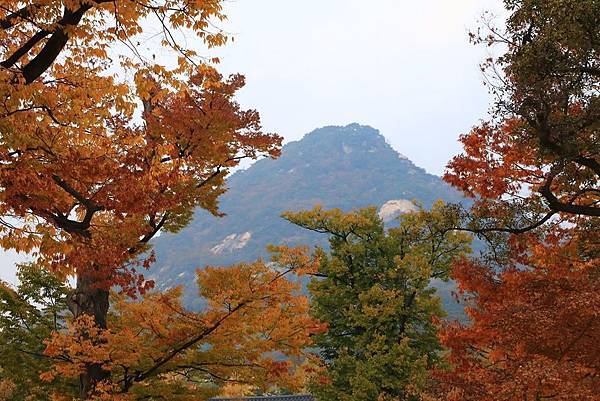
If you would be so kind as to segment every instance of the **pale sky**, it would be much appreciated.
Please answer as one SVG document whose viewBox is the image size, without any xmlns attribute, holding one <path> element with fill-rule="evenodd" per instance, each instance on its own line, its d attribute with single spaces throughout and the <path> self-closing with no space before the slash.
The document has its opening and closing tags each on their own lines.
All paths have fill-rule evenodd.
<svg viewBox="0 0 600 401">
<path fill-rule="evenodd" d="M 440 175 L 451 156 L 459 152 L 458 136 L 486 117 L 490 99 L 483 85 L 479 64 L 487 55 L 484 49 L 473 46 L 468 41 L 468 31 L 476 27 L 478 19 L 487 9 L 501 15 L 502 3 L 498 0 L 226 0 L 226 12 L 230 20 L 218 25 L 234 35 L 236 41 L 215 52 L 221 59 L 221 70 L 226 73 L 240 72 L 247 76 L 247 86 L 240 93 L 239 99 L 243 106 L 259 109 L 265 130 L 280 133 L 287 141 L 300 139 L 304 134 L 324 125 L 344 125 L 354 122 L 370 125 L 380 130 L 395 149 L 429 172 Z M 14 262 L 20 258 L 12 252 L 0 252 L 0 279 L 14 281 Z"/>
<path fill-rule="evenodd" d="M 242 104 L 260 110 L 265 128 L 280 133 L 287 141 L 298 139 L 315 128 L 326 125 L 345 125 L 352 122 L 370 125 L 380 130 L 394 148 L 431 173 L 440 175 L 450 157 L 460 151 L 457 137 L 486 116 L 490 99 L 483 85 L 479 64 L 487 55 L 486 50 L 468 43 L 468 31 L 477 26 L 477 21 L 486 9 L 501 14 L 501 0 L 479 0 L 235 0 L 228 2 L 229 21 L 223 25 L 235 35 L 235 42 L 220 51 L 223 70 L 230 72 L 240 71 L 247 76 L 247 86 L 239 96 Z"/>
</svg>

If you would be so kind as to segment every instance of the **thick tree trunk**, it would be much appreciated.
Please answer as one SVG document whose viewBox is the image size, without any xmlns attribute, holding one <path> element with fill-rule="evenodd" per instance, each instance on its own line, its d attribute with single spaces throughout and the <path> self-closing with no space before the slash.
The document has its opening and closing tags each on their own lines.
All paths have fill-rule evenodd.
<svg viewBox="0 0 600 401">
<path fill-rule="evenodd" d="M 109 292 L 94 285 L 95 281 L 92 277 L 79 276 L 77 280 L 77 286 L 71 298 L 69 307 L 75 318 L 85 315 L 93 316 L 97 326 L 103 329 L 107 329 L 107 317 L 109 306 Z M 80 375 L 79 392 L 80 398 L 84 400 L 89 399 L 97 383 L 108 378 L 109 373 L 103 369 L 100 364 L 91 364 L 86 367 L 85 372 Z"/>
</svg>

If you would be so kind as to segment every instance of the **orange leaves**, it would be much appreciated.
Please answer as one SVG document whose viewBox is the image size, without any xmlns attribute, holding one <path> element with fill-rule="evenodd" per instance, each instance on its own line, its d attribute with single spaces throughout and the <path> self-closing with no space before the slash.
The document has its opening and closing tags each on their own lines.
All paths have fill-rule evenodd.
<svg viewBox="0 0 600 401">
<path fill-rule="evenodd" d="M 528 191 L 541 182 L 539 177 L 541 173 L 539 161 L 536 161 L 533 143 L 528 143 L 521 138 L 522 123 L 513 118 L 496 127 L 487 123 L 475 128 L 469 133 L 460 137 L 464 149 L 464 153 L 453 158 L 448 165 L 448 169 L 444 177 L 446 181 L 462 190 L 469 195 L 492 199 L 496 199 L 504 195 L 514 195 L 522 191 Z"/>
<path fill-rule="evenodd" d="M 274 245 L 268 247 L 269 252 L 271 252 L 271 261 L 279 266 L 292 272 L 298 275 L 309 275 L 318 273 L 319 261 L 317 255 L 311 253 L 308 246 L 291 247 L 283 246 L 272 246 Z"/>
<path fill-rule="evenodd" d="M 78 377 L 85 369 L 88 365 L 97 363 L 102 364 L 109 360 L 109 349 L 107 343 L 108 333 L 100 329 L 96 324 L 92 316 L 83 315 L 69 323 L 67 333 L 53 333 L 52 338 L 48 341 L 44 354 L 59 361 L 54 366 L 53 370 L 43 374 L 42 379 L 46 381 L 52 381 L 56 376 L 74 377 Z"/>
<path fill-rule="evenodd" d="M 266 346 L 270 347 L 286 338 L 285 342 L 293 354 L 299 353 L 310 334 L 319 329 L 319 324 L 308 317 L 308 299 L 300 293 L 300 285 L 287 279 L 287 271 L 278 271 L 259 260 L 250 264 L 240 264 L 225 268 L 208 267 L 197 272 L 200 295 L 206 299 L 210 308 L 205 317 L 212 321 L 217 321 L 230 314 L 243 314 L 243 319 L 234 318 L 224 323 L 224 327 L 238 330 L 245 335 L 233 337 L 234 341 L 250 341 L 263 333 L 268 333 Z M 236 324 L 231 328 L 229 324 Z"/>
<path fill-rule="evenodd" d="M 186 368 L 173 365 L 208 353 L 204 341 L 226 322 L 239 331 L 251 332 L 259 322 L 264 333 L 270 321 L 271 343 L 254 336 L 246 345 L 252 349 L 252 360 L 280 380 L 282 367 L 262 354 L 282 348 L 296 355 L 305 343 L 306 333 L 313 326 L 306 318 L 307 301 L 291 294 L 292 288 L 260 263 L 250 266 L 251 290 L 238 281 L 229 282 L 223 291 L 210 294 L 220 306 L 201 315 L 182 310 L 176 290 L 162 294 L 145 294 L 154 284 L 140 273 L 153 262 L 149 241 L 161 231 L 177 231 L 187 224 L 197 206 L 219 216 L 217 197 L 224 192 L 224 177 L 243 159 L 278 155 L 281 137 L 263 132 L 257 111 L 242 109 L 233 97 L 245 83 L 241 74 L 225 78 L 199 58 L 200 49 L 186 48 L 179 32 L 195 35 L 208 48 L 225 44 L 229 38 L 212 23 L 224 19 L 221 0 L 148 0 L 132 1 L 44 0 L 18 1 L 6 0 L 0 10 L 0 94 L 4 100 L 0 108 L 0 213 L 8 219 L 0 222 L 0 246 L 34 254 L 38 266 L 54 271 L 59 277 L 78 276 L 77 297 L 87 300 L 73 309 L 76 315 L 67 332 L 54 334 L 45 352 L 57 360 L 54 370 L 44 376 L 49 381 L 53 375 L 80 376 L 82 398 L 112 399 L 117 387 L 125 394 L 131 386 L 157 377 L 157 392 L 170 395 L 173 386 L 193 387 L 187 376 L 189 368 L 204 381 L 220 378 L 200 365 Z M 137 48 L 142 25 L 154 17 L 163 34 L 157 40 L 161 53 L 160 61 Z M 119 299 L 108 329 L 102 330 L 108 307 L 104 298 L 114 286 L 130 299 L 142 294 L 139 304 Z M 237 300 L 248 310 L 238 315 L 254 319 L 233 326 L 230 311 L 223 314 L 222 303 Z M 248 356 L 226 341 L 240 364 Z M 125 382 L 112 382 L 104 379 L 118 370 Z M 275 318 L 289 324 L 273 329 Z M 287 340 L 285 348 L 272 338 Z M 219 288 L 214 277 L 204 279 Z M 245 367 L 253 376 L 256 365 Z M 264 311 L 260 321 L 253 310 Z M 172 57 L 162 57 L 170 49 Z"/>
<path fill-rule="evenodd" d="M 40 257 L 65 274 L 84 274 L 92 270 L 102 270 L 102 286 L 117 284 L 128 290 L 129 284 L 135 284 L 136 276 L 127 265 L 136 255 L 145 250 L 145 243 L 161 229 L 175 231 L 186 224 L 194 207 L 199 206 L 217 215 L 217 198 L 223 191 L 224 178 L 228 170 L 245 158 L 256 158 L 262 155 L 277 156 L 281 142 L 280 136 L 262 133 L 258 112 L 251 110 L 242 110 L 232 97 L 245 84 L 242 76 L 233 76 L 225 80 L 212 68 L 204 66 L 189 82 L 189 87 L 178 92 L 171 92 L 150 77 L 138 74 L 136 78 L 140 94 L 148 105 L 143 126 L 134 126 L 126 114 L 111 115 L 106 99 L 101 93 L 111 90 L 102 85 L 111 85 L 107 78 L 101 86 L 92 86 L 95 92 L 86 97 L 86 103 L 79 104 L 77 89 L 67 89 L 56 101 L 61 104 L 80 107 L 74 112 L 61 109 L 53 112 L 55 119 L 68 122 L 68 126 L 58 126 L 50 120 L 47 126 L 38 124 L 36 111 L 23 112 L 9 118 L 16 125 L 25 123 L 39 127 L 29 136 L 26 126 L 13 136 L 7 134 L 0 145 L 0 157 L 5 163 L 0 175 L 4 213 L 19 215 L 21 226 L 11 239 L 4 239 L 4 246 L 22 250 L 37 250 Z"/>
<path fill-rule="evenodd" d="M 498 273 L 475 261 L 461 260 L 455 267 L 455 276 L 462 290 L 466 292 L 470 306 L 468 311 L 472 324 L 463 326 L 455 324 L 446 326 L 441 335 L 441 342 L 451 350 L 447 360 L 454 366 L 452 372 L 441 372 L 439 376 L 451 393 L 459 392 L 464 400 L 520 400 L 524 397 L 551 397 L 558 400 L 594 400 L 599 383 L 597 367 L 600 353 L 597 341 L 600 332 L 599 315 L 600 301 L 597 263 L 580 260 L 577 241 L 537 242 L 531 240 L 528 255 L 521 266 Z"/>
<path fill-rule="evenodd" d="M 0 109 L 0 121 L 3 133 L 0 150 L 3 167 L 0 171 L 2 213 L 16 218 L 16 227 L 5 233 L 12 238 L 2 238 L 2 246 L 23 251 L 37 251 L 41 257 L 65 274 L 84 271 L 94 262 L 118 269 L 144 248 L 144 244 L 160 229 L 178 230 L 187 221 L 194 206 L 201 206 L 217 215 L 217 198 L 223 191 L 223 178 L 229 168 L 236 166 L 241 158 L 277 154 L 281 141 L 277 135 L 262 134 L 258 112 L 242 110 L 232 98 L 244 82 L 240 75 L 224 81 L 212 67 L 190 60 L 196 53 L 176 42 L 169 29 L 185 27 L 202 38 L 210 46 L 224 44 L 227 38 L 218 29 L 212 32 L 211 21 L 224 19 L 220 0 L 193 2 L 166 0 L 161 2 L 9 1 L 0 9 L 0 40 L 1 44 L 0 92 L 6 100 Z M 141 32 L 141 21 L 148 17 L 158 17 L 163 27 L 165 46 L 184 56 L 175 70 L 155 61 L 132 59 L 141 55 L 137 50 L 121 59 L 122 67 L 135 73 L 134 85 L 120 81 L 114 74 L 114 63 L 120 52 L 112 46 L 119 41 L 135 44 L 133 36 Z M 153 112 L 146 112 L 146 121 L 141 126 L 133 120 L 137 106 L 136 94 L 152 105 Z M 68 36 L 68 41 L 47 52 L 43 52 L 61 31 Z M 116 274 L 114 283 L 122 285 L 125 280 Z M 35 39 L 40 41 L 28 50 L 27 43 Z M 38 38 L 40 28 L 48 31 Z M 27 71 L 38 71 L 30 77 Z"/>
<path fill-rule="evenodd" d="M 460 138 L 465 151 L 449 163 L 445 179 L 476 199 L 470 214 L 468 227 L 502 249 L 502 255 L 494 254 L 491 262 L 464 259 L 455 264 L 454 278 L 468 298 L 470 325 L 451 324 L 445 327 L 440 340 L 451 350 L 447 359 L 453 369 L 438 374 L 445 386 L 445 398 L 449 400 L 597 400 L 600 386 L 600 349 L 598 345 L 600 335 L 599 258 L 598 237 L 600 154 L 597 138 L 598 109 L 597 72 L 586 67 L 596 63 L 598 46 L 589 41 L 597 33 L 598 5 L 592 1 L 543 2 L 507 1 L 509 14 L 505 30 L 490 28 L 488 36 L 471 35 L 475 43 L 507 44 L 501 57 L 486 61 L 484 68 L 493 74 L 492 92 L 497 96 L 493 123 L 485 123 Z"/>
<path fill-rule="evenodd" d="M 289 360 L 280 357 L 302 358 L 306 347 L 312 345 L 310 335 L 320 330 L 320 324 L 308 316 L 308 299 L 299 293 L 299 285 L 288 280 L 278 271 L 260 261 L 250 264 L 242 264 L 226 268 L 210 268 L 198 272 L 201 294 L 209 304 L 202 312 L 188 311 L 181 306 L 181 289 L 148 293 L 139 302 L 132 302 L 122 295 L 114 295 L 113 310 L 109 318 L 109 330 L 100 330 L 94 324 L 93 319 L 84 315 L 70 323 L 68 332 L 55 333 L 47 345 L 45 353 L 56 359 L 53 370 L 44 374 L 44 379 L 50 381 L 58 375 L 75 377 L 91 364 L 98 364 L 111 373 L 114 379 L 106 382 L 108 395 L 123 389 L 122 377 L 128 384 L 125 391 L 165 391 L 185 384 L 190 396 L 230 383 L 248 384 L 251 388 L 277 386 L 296 388 L 302 385 L 306 376 Z"/>
<path fill-rule="evenodd" d="M 9 380 L 2 379 L 1 381 L 0 379 L 0 401 L 9 401 L 16 388 L 14 384 Z"/>
</svg>

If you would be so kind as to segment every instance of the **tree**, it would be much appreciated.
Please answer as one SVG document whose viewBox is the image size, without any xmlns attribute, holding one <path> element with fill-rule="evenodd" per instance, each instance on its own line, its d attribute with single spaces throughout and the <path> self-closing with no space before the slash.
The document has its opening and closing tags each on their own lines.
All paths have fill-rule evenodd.
<svg viewBox="0 0 600 401">
<path fill-rule="evenodd" d="M 147 243 L 160 230 L 177 231 L 189 221 L 194 207 L 199 206 L 217 214 L 217 196 L 223 192 L 223 179 L 229 169 L 245 157 L 256 157 L 262 152 L 275 156 L 278 150 L 280 137 L 261 133 L 258 114 L 254 111 L 242 111 L 231 97 L 243 84 L 243 78 L 236 76 L 224 82 L 214 70 L 206 68 L 203 74 L 193 76 L 190 89 L 183 93 L 152 97 L 152 111 L 147 110 L 145 126 L 133 127 L 117 115 L 106 121 L 111 130 L 102 127 L 96 135 L 86 133 L 78 136 L 51 125 L 27 135 L 4 136 L 0 145 L 3 165 L 0 175 L 2 186 L 2 212 L 4 216 L 11 216 L 21 224 L 5 221 L 2 245 L 24 251 L 36 250 L 38 264 L 46 267 L 59 276 L 77 275 L 77 288 L 68 301 L 74 316 L 92 315 L 101 330 L 107 328 L 108 295 L 110 286 L 118 285 L 131 295 L 150 286 L 136 270 L 150 265 L 152 257 L 139 261 L 138 256 L 148 250 Z M 92 364 L 83 381 L 82 393 L 89 392 L 94 383 L 106 375 Z"/>
<path fill-rule="evenodd" d="M 42 401 L 49 400 L 49 394 L 39 376 L 51 367 L 52 360 L 44 356 L 44 339 L 50 338 L 52 332 L 64 329 L 64 324 L 67 313 L 67 296 L 70 288 L 49 272 L 30 264 L 19 265 L 18 276 L 20 284 L 14 289 L 6 283 L 0 283 L 0 351 L 1 368 L 0 373 L 0 383 L 0 401 L 33 399 Z M 75 381 L 57 380 L 53 388 L 66 392 L 73 391 L 77 388 Z M 3 387 L 7 393 L 3 396 Z"/>
<path fill-rule="evenodd" d="M 293 267 L 302 266 L 317 277 L 309 286 L 312 297 L 312 314 L 327 325 L 327 331 L 314 337 L 322 359 L 322 370 L 313 384 L 312 389 L 318 400 L 354 401 L 365 400 L 417 400 L 427 381 L 427 370 L 438 363 L 441 348 L 436 337 L 435 320 L 443 316 L 440 301 L 430 283 L 433 278 L 447 280 L 451 260 L 468 251 L 469 238 L 465 233 L 450 233 L 445 229 L 456 224 L 454 209 L 437 202 L 431 211 L 420 210 L 400 217 L 399 226 L 386 230 L 375 209 L 370 208 L 344 213 L 337 209 L 326 211 L 318 207 L 310 211 L 284 214 L 286 219 L 304 228 L 329 235 L 330 251 L 317 249 L 311 257 L 297 250 L 295 255 L 289 251 L 277 260 L 281 264 Z"/>
<path fill-rule="evenodd" d="M 35 89 L 53 89 L 54 85 L 69 86 L 69 80 L 86 72 L 96 73 L 107 68 L 106 61 L 113 62 L 108 53 L 115 51 L 114 44 L 120 43 L 130 52 L 123 65 L 166 71 L 164 67 L 154 58 L 140 50 L 137 36 L 144 31 L 143 23 L 154 22 L 163 29 L 159 45 L 174 51 L 182 57 L 178 72 L 188 71 L 194 63 L 193 58 L 197 54 L 195 50 L 186 48 L 174 31 L 185 28 L 209 46 L 220 46 L 228 40 L 227 36 L 220 30 L 211 31 L 211 19 L 223 20 L 222 0 L 209 0 L 192 3 L 180 0 L 144 0 L 133 2 L 118 0 L 25 0 L 5 0 L 0 8 L 0 41 L 3 45 L 1 53 L 3 60 L 0 64 L 4 82 L 12 84 L 11 91 L 20 87 L 15 80 L 28 85 L 36 82 Z M 50 82 L 38 79 L 44 74 L 57 77 L 67 77 L 66 81 Z M 99 75 L 93 79 L 100 80 Z"/>
<path fill-rule="evenodd" d="M 487 231 L 498 228 L 507 232 L 518 233 L 534 229 L 558 216 L 572 220 L 580 216 L 599 216 L 600 144 L 598 140 L 598 123 L 600 119 L 600 101 L 598 92 L 600 39 L 600 4 L 594 0 L 547 1 L 527 0 L 506 0 L 505 5 L 510 13 L 504 32 L 487 22 L 484 30 L 471 35 L 475 43 L 484 43 L 491 47 L 499 45 L 506 50 L 499 58 L 490 58 L 482 67 L 488 74 L 488 84 L 497 98 L 493 120 L 484 123 L 461 137 L 465 152 L 449 162 L 445 179 L 470 195 L 478 197 L 472 213 L 475 217 L 474 230 Z"/>
<path fill-rule="evenodd" d="M 3 286 L 0 311 L 3 346 L 0 350 L 4 368 L 0 373 L 0 382 L 13 382 L 12 400 L 72 399 L 78 392 L 77 382 L 81 371 L 91 364 L 100 364 L 109 375 L 95 387 L 92 399 L 130 400 L 139 399 L 199 400 L 217 395 L 226 384 L 245 385 L 247 390 L 266 390 L 275 387 L 296 389 L 304 384 L 291 361 L 303 358 L 305 348 L 311 345 L 310 335 L 321 330 L 320 324 L 308 315 L 309 302 L 306 296 L 300 294 L 300 284 L 287 279 L 290 272 L 277 271 L 262 261 L 223 268 L 209 267 L 197 272 L 199 294 L 208 306 L 200 312 L 187 311 L 181 304 L 181 288 L 147 293 L 140 301 L 132 302 L 123 294 L 113 293 L 113 306 L 108 316 L 109 328 L 101 330 L 90 315 L 69 318 L 66 304 L 68 289 L 50 274 L 32 266 L 23 266 L 20 272 L 21 284 L 16 292 Z"/>
<path fill-rule="evenodd" d="M 489 60 L 486 66 L 498 74 L 489 82 L 498 98 L 494 121 L 485 123 L 461 138 L 466 152 L 450 161 L 446 179 L 476 199 L 467 229 L 484 236 L 494 245 L 500 245 L 504 252 L 493 254 L 493 258 L 461 259 L 454 267 L 453 276 L 469 302 L 470 324 L 447 324 L 441 332 L 441 341 L 450 350 L 446 359 L 450 369 L 436 372 L 441 386 L 441 400 L 596 400 L 600 379 L 598 339 L 600 329 L 598 289 L 600 285 L 598 187 L 600 159 L 598 137 L 598 47 L 600 4 L 594 1 L 523 1 L 504 1 L 510 13 L 505 33 L 487 24 L 488 36 L 473 35 L 476 41 L 493 45 L 499 42 L 506 45 L 506 52 L 496 60 Z"/>
<path fill-rule="evenodd" d="M 461 290 L 468 295 L 470 324 L 448 324 L 441 333 L 441 341 L 450 351 L 448 358 L 452 371 L 439 371 L 438 376 L 446 392 L 444 399 L 481 401 L 504 400 L 595 400 L 600 383 L 600 319 L 598 313 L 600 302 L 600 284 L 597 258 L 585 260 L 581 256 L 577 240 L 564 243 L 560 234 L 527 248 L 527 254 L 522 256 L 520 262 L 496 274 L 485 263 L 465 259 L 455 265 L 454 274 Z"/>
<path fill-rule="evenodd" d="M 177 0 L 153 1 L 54 0 L 48 1 L 4 1 L 0 8 L 0 93 L 3 98 L 0 116 L 0 180 L 1 246 L 23 252 L 34 252 L 37 265 L 62 279 L 70 275 L 77 275 L 77 288 L 69 295 L 68 304 L 75 317 L 90 315 L 100 330 L 108 328 L 109 288 L 117 286 L 131 297 L 152 287 L 139 272 L 151 264 L 152 256 L 145 258 L 149 240 L 161 230 L 176 231 L 188 222 L 196 206 L 218 215 L 217 198 L 224 190 L 224 176 L 243 159 L 278 155 L 281 138 L 262 132 L 258 112 L 251 110 L 242 110 L 232 97 L 244 84 L 243 76 L 237 75 L 224 79 L 192 49 L 183 48 L 173 31 L 184 29 L 196 35 L 209 47 L 224 44 L 228 38 L 219 31 L 210 32 L 212 19 L 223 19 L 220 0 L 191 2 Z M 154 16 L 164 31 L 160 46 L 176 52 L 178 64 L 170 68 L 140 51 L 135 44 L 143 22 Z M 89 363 L 81 374 L 80 397 L 87 398 L 96 386 L 110 374 L 97 363 Z M 113 72 L 117 63 L 133 79 L 119 81 Z M 115 43 L 120 43 L 129 53 L 120 52 Z M 136 118 L 136 111 L 142 111 L 142 119 Z"/>
</svg>

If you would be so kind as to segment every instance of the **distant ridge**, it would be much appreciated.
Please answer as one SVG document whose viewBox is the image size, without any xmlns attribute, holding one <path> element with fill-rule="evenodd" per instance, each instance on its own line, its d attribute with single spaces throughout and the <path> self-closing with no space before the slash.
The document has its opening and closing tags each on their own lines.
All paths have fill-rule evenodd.
<svg viewBox="0 0 600 401">
<path fill-rule="evenodd" d="M 300 140 L 284 145 L 280 158 L 259 160 L 246 170 L 235 172 L 228 180 L 229 190 L 221 197 L 220 210 L 227 215 L 222 218 L 216 218 L 201 210 L 197 211 L 191 224 L 178 234 L 163 234 L 154 241 L 157 262 L 150 271 L 164 288 L 185 283 L 190 295 L 193 290 L 194 269 L 209 265 L 228 265 L 242 261 L 250 261 L 266 256 L 265 245 L 272 243 L 326 245 L 326 237 L 296 227 L 279 217 L 283 211 L 306 209 L 320 203 L 325 208 L 339 207 L 345 210 L 373 205 L 381 209 L 380 216 L 390 222 L 397 214 L 410 209 L 410 201 L 417 200 L 427 207 L 439 198 L 447 202 L 463 202 L 463 196 L 436 176 L 427 173 L 391 147 L 377 129 L 354 123 L 346 126 L 327 126 L 308 133 Z M 198 306 L 194 296 L 188 296 L 189 306 Z"/>
</svg>

